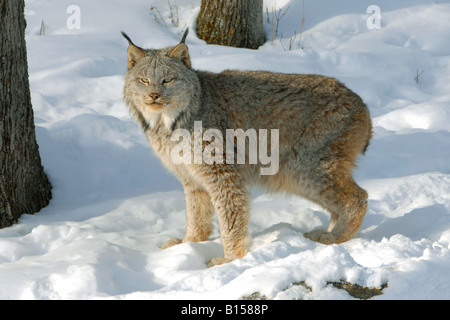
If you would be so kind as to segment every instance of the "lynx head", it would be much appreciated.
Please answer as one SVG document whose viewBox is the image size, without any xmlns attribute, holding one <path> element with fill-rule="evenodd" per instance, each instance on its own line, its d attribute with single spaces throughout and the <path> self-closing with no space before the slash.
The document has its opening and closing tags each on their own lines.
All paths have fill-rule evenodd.
<svg viewBox="0 0 450 320">
<path fill-rule="evenodd" d="M 122 35 L 129 41 L 128 53 L 128 71 L 125 78 L 124 98 L 138 121 L 144 129 L 153 128 L 161 119 L 168 130 L 173 127 L 176 120 L 194 108 L 198 103 L 199 82 L 196 73 L 191 68 L 188 46 L 184 43 L 188 32 L 186 31 L 182 40 L 178 45 L 157 50 L 148 50 L 137 47 L 123 31 Z"/>
</svg>

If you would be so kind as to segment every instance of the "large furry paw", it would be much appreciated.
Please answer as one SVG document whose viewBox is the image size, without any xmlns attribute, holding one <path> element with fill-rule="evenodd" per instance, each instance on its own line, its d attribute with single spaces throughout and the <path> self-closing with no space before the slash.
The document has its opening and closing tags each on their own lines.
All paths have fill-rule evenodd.
<svg viewBox="0 0 450 320">
<path fill-rule="evenodd" d="M 162 249 L 166 249 L 168 248 L 182 243 L 182 241 L 181 239 L 173 238 L 169 240 L 163 244 L 160 248 Z"/>
<path fill-rule="evenodd" d="M 225 258 L 217 257 L 219 258 L 214 258 L 207 262 L 207 264 L 208 268 L 220 265 L 231 262 L 231 260 Z"/>
<path fill-rule="evenodd" d="M 337 243 L 336 239 L 337 240 L 335 235 L 325 230 L 319 230 L 313 230 L 312 232 L 306 233 L 303 235 L 307 238 L 313 241 L 318 242 L 324 244 L 330 244 Z"/>
</svg>

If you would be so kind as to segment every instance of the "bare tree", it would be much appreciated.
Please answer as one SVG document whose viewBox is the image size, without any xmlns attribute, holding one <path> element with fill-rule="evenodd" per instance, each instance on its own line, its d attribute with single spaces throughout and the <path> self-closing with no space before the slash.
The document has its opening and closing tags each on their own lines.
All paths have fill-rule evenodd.
<svg viewBox="0 0 450 320">
<path fill-rule="evenodd" d="M 209 44 L 214 44 L 246 48 L 256 49 L 264 43 L 265 39 L 263 27 L 263 0 L 213 0 L 215 1 L 202 0 L 201 7 L 197 22 L 197 31 L 199 36 Z"/>
<path fill-rule="evenodd" d="M 26 22 L 24 16 L 24 0 L 0 0 L 0 228 L 8 226 L 17 221 L 21 214 L 37 212 L 48 204 L 51 197 L 51 186 L 42 166 L 35 134 L 34 119 L 30 95 L 25 37 Z"/>
</svg>

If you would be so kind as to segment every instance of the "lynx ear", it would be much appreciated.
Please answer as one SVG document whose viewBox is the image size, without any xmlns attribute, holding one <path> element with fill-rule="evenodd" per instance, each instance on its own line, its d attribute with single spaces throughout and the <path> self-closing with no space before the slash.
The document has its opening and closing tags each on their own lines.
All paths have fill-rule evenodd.
<svg viewBox="0 0 450 320">
<path fill-rule="evenodd" d="M 186 44 L 185 43 L 186 38 L 189 32 L 189 29 L 187 29 L 184 34 L 180 43 L 171 50 L 168 55 L 171 58 L 179 59 L 180 60 L 184 63 L 186 67 L 190 69 L 191 67 L 191 63 L 189 54 L 189 50 Z"/>
<path fill-rule="evenodd" d="M 191 64 L 188 47 L 184 43 L 180 43 L 175 47 L 171 50 L 168 56 L 171 58 L 173 58 L 181 60 L 187 68 L 191 69 Z"/>
<path fill-rule="evenodd" d="M 122 31 L 121 33 L 124 37 L 129 43 L 129 46 L 127 51 L 128 57 L 128 69 L 130 70 L 135 66 L 136 62 L 143 58 L 146 54 L 145 50 L 135 45 L 134 44 L 125 32 Z"/>
</svg>

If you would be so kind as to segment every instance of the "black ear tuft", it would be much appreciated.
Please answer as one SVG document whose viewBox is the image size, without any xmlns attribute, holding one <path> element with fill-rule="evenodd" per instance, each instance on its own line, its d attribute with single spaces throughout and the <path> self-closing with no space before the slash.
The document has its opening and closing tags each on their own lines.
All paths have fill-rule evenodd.
<svg viewBox="0 0 450 320">
<path fill-rule="evenodd" d="M 133 44 L 132 40 L 131 40 L 127 34 L 123 31 L 121 31 L 122 36 L 130 43 L 128 44 Z"/>
<path fill-rule="evenodd" d="M 184 34 L 180 43 L 185 43 L 185 41 L 189 33 L 189 28 L 187 28 Z"/>
<path fill-rule="evenodd" d="M 129 42 L 129 46 L 127 51 L 128 57 L 128 69 L 130 70 L 133 68 L 137 61 L 138 61 L 146 55 L 146 54 L 145 50 L 135 45 L 134 44 L 130 38 L 125 32 L 121 31 L 122 36 Z"/>
</svg>

